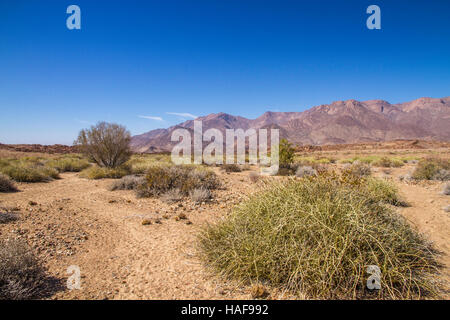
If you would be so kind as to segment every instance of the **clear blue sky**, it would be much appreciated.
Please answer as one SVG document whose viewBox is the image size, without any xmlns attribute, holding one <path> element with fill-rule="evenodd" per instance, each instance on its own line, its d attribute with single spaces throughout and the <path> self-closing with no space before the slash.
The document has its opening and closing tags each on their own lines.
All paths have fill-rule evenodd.
<svg viewBox="0 0 450 320">
<path fill-rule="evenodd" d="M 317 1 L 248 1 L 244 0 L 172 1 L 88 1 L 82 0 L 58 1 L 0 0 L 0 143 L 72 143 L 80 129 L 102 120 L 124 124 L 135 134 L 179 123 L 184 117 L 168 113 L 189 113 L 195 115 L 223 112 L 254 118 L 266 111 L 301 111 L 316 105 L 344 99 L 384 99 L 393 103 L 408 101 L 422 96 L 441 97 L 450 95 L 450 1 L 373 0 Z M 371 3 L 381 7 L 381 30 L 367 30 L 366 25 L 366 9 Z M 81 9 L 81 30 L 68 30 L 66 26 L 66 7 L 76 3 Z"/>
</svg>

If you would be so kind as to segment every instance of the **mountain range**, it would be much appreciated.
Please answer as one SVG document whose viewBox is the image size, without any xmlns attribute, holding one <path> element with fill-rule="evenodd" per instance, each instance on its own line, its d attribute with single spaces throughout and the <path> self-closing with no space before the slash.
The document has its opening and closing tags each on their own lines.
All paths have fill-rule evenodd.
<svg viewBox="0 0 450 320">
<path fill-rule="evenodd" d="M 203 132 L 210 128 L 215 128 L 224 133 L 226 129 L 245 129 L 278 128 L 280 132 L 280 138 L 286 138 L 292 143 L 299 145 L 319 145 L 387 141 L 402 139 L 414 139 L 444 141 L 450 141 L 450 97 L 442 98 L 420 98 L 409 102 L 393 104 L 383 100 L 377 100 L 359 101 L 355 100 L 337 101 L 330 104 L 319 105 L 302 112 L 266 112 L 256 119 L 249 119 L 224 113 L 211 114 L 194 119 L 202 121 Z M 157 129 L 132 137 L 131 146 L 134 152 L 148 153 L 170 151 L 177 142 L 171 142 L 171 136 L 173 131 L 178 128 L 185 128 L 192 132 L 194 120 L 190 120 L 165 129 Z"/>
</svg>

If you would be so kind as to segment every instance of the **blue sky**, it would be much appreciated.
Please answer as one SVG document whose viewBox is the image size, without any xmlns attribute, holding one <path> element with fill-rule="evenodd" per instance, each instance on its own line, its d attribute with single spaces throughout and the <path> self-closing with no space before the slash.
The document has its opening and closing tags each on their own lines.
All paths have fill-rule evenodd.
<svg viewBox="0 0 450 320">
<path fill-rule="evenodd" d="M 316 105 L 344 99 L 384 99 L 393 103 L 408 101 L 422 96 L 441 97 L 450 95 L 450 1 L 381 1 L 377 0 L 315 1 L 248 1 L 244 0 L 204 1 L 107 1 L 61 0 L 49 1 L 1 0 L 0 8 L 0 143 L 14 143 L 71 144 L 81 129 L 102 120 L 124 124 L 134 134 L 172 125 L 190 117 L 222 112 L 254 118 L 266 111 L 301 111 Z M 68 30 L 66 26 L 66 7 L 76 3 L 81 9 L 81 30 Z M 368 30 L 366 26 L 366 7 L 376 3 L 381 9 L 381 30 Z"/>
</svg>

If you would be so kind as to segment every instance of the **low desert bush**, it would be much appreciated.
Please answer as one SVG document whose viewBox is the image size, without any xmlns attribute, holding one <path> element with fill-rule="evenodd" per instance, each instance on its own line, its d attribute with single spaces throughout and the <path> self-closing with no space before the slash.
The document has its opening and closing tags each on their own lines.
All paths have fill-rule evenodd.
<svg viewBox="0 0 450 320">
<path fill-rule="evenodd" d="M 80 172 L 80 177 L 90 179 L 101 179 L 108 178 L 117 179 L 121 178 L 130 174 L 131 172 L 130 168 L 126 166 L 116 167 L 117 168 L 100 167 L 95 165 L 90 167 Z"/>
<path fill-rule="evenodd" d="M 249 173 L 249 177 L 251 182 L 255 183 L 259 181 L 261 177 L 259 173 L 254 171 L 253 171 Z"/>
<path fill-rule="evenodd" d="M 443 195 L 450 195 L 450 182 L 446 182 L 448 183 L 444 184 L 442 192 Z"/>
<path fill-rule="evenodd" d="M 208 200 L 211 199 L 211 191 L 207 189 L 203 188 L 199 188 L 189 191 L 189 196 L 192 201 L 196 203 L 200 203 Z"/>
<path fill-rule="evenodd" d="M 379 167 L 400 167 L 404 165 L 404 162 L 401 160 L 393 158 L 383 157 L 378 160 L 373 161 L 370 163 L 374 166 Z"/>
<path fill-rule="evenodd" d="M 309 166 L 299 166 L 296 171 L 295 174 L 296 176 L 301 178 L 309 176 L 313 176 L 317 174 L 317 172 L 313 167 Z"/>
<path fill-rule="evenodd" d="M 129 175 L 123 177 L 119 180 L 114 181 L 110 186 L 109 189 L 110 191 L 121 190 L 134 190 L 140 185 L 144 182 L 144 178 L 139 176 Z"/>
<path fill-rule="evenodd" d="M 412 175 L 412 178 L 419 180 L 439 180 L 443 181 L 450 180 L 450 160 L 435 158 L 427 158 L 419 161 L 419 162 Z"/>
<path fill-rule="evenodd" d="M 179 189 L 173 189 L 169 190 L 161 195 L 160 199 L 165 202 L 170 203 L 174 203 L 182 200 L 183 199 L 183 195 L 181 193 Z"/>
<path fill-rule="evenodd" d="M 136 189 L 138 197 L 158 196 L 172 189 L 179 189 L 183 196 L 187 196 L 191 190 L 202 188 L 210 190 L 218 188 L 220 185 L 219 181 L 215 173 L 209 170 L 200 167 L 192 166 L 175 165 L 171 166 L 154 166 L 149 168 L 145 177 L 144 183 Z"/>
<path fill-rule="evenodd" d="M 25 242 L 18 240 L 0 240 L 0 299 L 14 300 L 23 299 L 30 299 L 36 297 L 41 291 L 45 277 L 44 271 L 39 262 Z"/>
<path fill-rule="evenodd" d="M 0 224 L 5 224 L 10 222 L 15 221 L 19 219 L 19 217 L 16 213 L 10 212 L 0 212 Z"/>
<path fill-rule="evenodd" d="M 435 250 L 402 217 L 387 206 L 367 185 L 367 180 L 352 176 L 342 177 L 333 174 L 321 174 L 301 179 L 294 179 L 274 184 L 266 190 L 255 194 L 248 200 L 235 207 L 232 214 L 216 224 L 207 226 L 200 235 L 199 242 L 203 260 L 221 275 L 251 283 L 258 281 L 316 299 L 352 299 L 361 298 L 400 299 L 438 296 L 438 291 L 434 277 L 439 267 Z M 381 290 L 373 292 L 367 289 L 366 282 L 369 275 L 365 271 L 370 264 L 381 268 Z"/>
<path fill-rule="evenodd" d="M 19 191 L 14 183 L 7 175 L 0 173 L 0 192 L 12 192 Z"/>
<path fill-rule="evenodd" d="M 64 157 L 57 159 L 53 159 L 47 162 L 47 166 L 54 168 L 60 172 L 79 172 L 86 168 L 90 165 L 88 161 L 88 160 L 75 157 Z"/>
<path fill-rule="evenodd" d="M 232 172 L 240 172 L 242 171 L 240 166 L 236 164 L 224 164 L 223 166 L 222 164 L 222 169 L 229 173 Z"/>
<path fill-rule="evenodd" d="M 351 164 L 347 164 L 343 169 L 343 173 L 354 175 L 359 177 L 370 176 L 371 172 L 371 168 L 369 164 L 359 161 L 355 161 Z"/>
</svg>

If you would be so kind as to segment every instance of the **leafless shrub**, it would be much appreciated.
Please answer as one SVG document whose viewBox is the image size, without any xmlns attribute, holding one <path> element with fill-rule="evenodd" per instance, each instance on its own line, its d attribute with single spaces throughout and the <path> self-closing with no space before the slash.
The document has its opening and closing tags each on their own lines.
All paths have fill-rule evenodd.
<svg viewBox="0 0 450 320">
<path fill-rule="evenodd" d="M 81 130 L 77 139 L 73 144 L 80 148 L 78 149 L 84 154 L 101 167 L 115 168 L 124 164 L 131 157 L 131 151 L 129 145 L 131 138 L 130 132 L 123 126 L 104 122 L 101 122 L 89 129 L 85 129 Z"/>
</svg>

